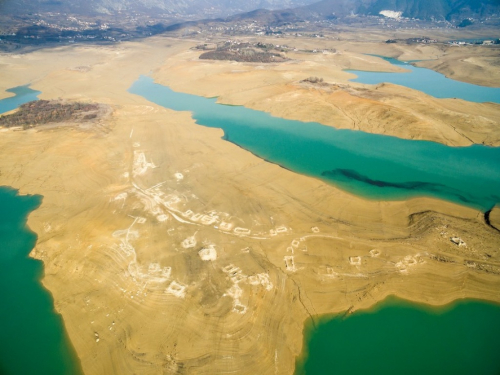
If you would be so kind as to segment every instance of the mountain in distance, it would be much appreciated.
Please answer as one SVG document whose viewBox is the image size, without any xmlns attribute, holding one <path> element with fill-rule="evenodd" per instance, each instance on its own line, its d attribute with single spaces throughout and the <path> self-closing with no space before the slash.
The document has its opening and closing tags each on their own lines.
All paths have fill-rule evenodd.
<svg viewBox="0 0 500 375">
<path fill-rule="evenodd" d="M 500 16 L 500 0 L 323 0 L 312 4 L 292 9 L 271 11 L 260 10 L 236 16 L 234 17 L 239 19 L 257 17 L 268 21 L 281 22 L 292 22 L 300 20 L 305 20 L 309 21 L 342 18 L 355 15 L 362 16 L 380 16 L 381 11 L 390 11 L 402 17 L 426 20 L 436 20 L 459 21 L 469 18 L 480 20 L 493 16 Z"/>
<path fill-rule="evenodd" d="M 196 34 L 196 28 L 216 23 L 232 23 L 232 26 L 222 26 L 222 30 L 233 30 L 235 25 L 241 25 L 241 30 L 237 27 L 228 34 L 249 31 L 248 25 L 257 22 L 262 27 L 268 27 L 287 25 L 309 21 L 311 25 L 303 24 L 306 29 L 317 21 L 325 21 L 329 24 L 377 23 L 379 19 L 370 19 L 366 16 L 398 18 L 399 17 L 422 20 L 447 21 L 447 26 L 454 25 L 464 27 L 482 20 L 487 24 L 492 24 L 496 27 L 500 22 L 500 0 L 324 0 L 313 3 L 309 0 L 105 0 L 0 0 L 0 50 L 11 51 L 29 45 L 40 45 L 50 43 L 100 42 L 111 43 L 146 37 L 166 32 L 176 32 L 183 29 Z M 254 9 L 262 6 L 282 9 Z M 275 32 L 266 28 L 266 32 Z"/>
<path fill-rule="evenodd" d="M 64 13 L 74 15 L 96 16 L 103 15 L 136 14 L 143 14 L 156 15 L 197 17 L 201 18 L 223 17 L 262 8 L 273 10 L 302 6 L 310 4 L 317 0 L 188 0 L 68 0 L 0 0 L 0 14 L 12 14 L 18 16 L 30 13 Z"/>
</svg>

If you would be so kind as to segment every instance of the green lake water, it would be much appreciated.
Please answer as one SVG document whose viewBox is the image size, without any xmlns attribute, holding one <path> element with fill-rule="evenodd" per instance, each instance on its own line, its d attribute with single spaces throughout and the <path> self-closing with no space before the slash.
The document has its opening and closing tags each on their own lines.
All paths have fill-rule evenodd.
<svg viewBox="0 0 500 375">
<path fill-rule="evenodd" d="M 42 196 L 19 196 L 16 190 L 0 186 L 0 287 L 2 298 L 0 306 L 0 375 L 66 375 L 81 374 L 80 363 L 74 350 L 66 334 L 62 318 L 55 312 L 52 296 L 40 283 L 43 273 L 43 262 L 28 257 L 36 242 L 38 236 L 26 227 L 26 220 L 29 213 L 39 207 L 42 200 Z"/>
<path fill-rule="evenodd" d="M 401 200 L 418 196 L 428 196 L 446 200 L 487 211 L 500 201 L 500 148 L 475 145 L 468 147 L 450 147 L 433 142 L 408 140 L 357 131 L 341 130 L 315 123 L 307 123 L 274 117 L 269 114 L 239 106 L 229 106 L 217 104 L 215 99 L 175 92 L 168 87 L 156 84 L 151 77 L 141 76 L 128 91 L 160 105 L 178 111 L 190 111 L 199 125 L 223 129 L 225 140 L 232 142 L 268 161 L 278 164 L 295 172 L 322 179 L 356 195 L 378 200 Z"/>
<path fill-rule="evenodd" d="M 357 75 L 358 77 L 350 81 L 368 84 L 377 84 L 386 82 L 408 87 L 438 98 L 456 98 L 474 102 L 487 102 L 500 103 L 500 88 L 488 87 L 471 84 L 454 80 L 430 69 L 422 68 L 414 66 L 407 62 L 381 56 L 377 56 L 395 65 L 398 65 L 409 71 L 404 73 L 384 72 L 374 72 L 351 70 L 345 70 Z"/>
<path fill-rule="evenodd" d="M 464 300 L 439 308 L 409 302 L 391 297 L 377 304 L 373 309 L 366 311 L 359 311 L 347 316 L 343 315 L 321 317 L 314 328 L 310 320 L 306 324 L 304 346 L 306 353 L 298 360 L 295 375 L 402 375 L 500 375 L 500 306 L 476 300 Z"/>
</svg>

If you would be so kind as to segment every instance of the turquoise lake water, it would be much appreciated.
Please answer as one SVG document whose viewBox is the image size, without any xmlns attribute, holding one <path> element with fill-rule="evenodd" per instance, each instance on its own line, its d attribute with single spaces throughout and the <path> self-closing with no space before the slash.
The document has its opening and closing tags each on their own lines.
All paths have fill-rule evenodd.
<svg viewBox="0 0 500 375">
<path fill-rule="evenodd" d="M 283 166 L 295 172 L 323 179 L 351 193 L 375 200 L 401 200 L 418 196 L 428 196 L 451 201 L 486 211 L 500 201 L 500 148 L 475 145 L 468 147 L 450 147 L 433 142 L 406 140 L 393 137 L 348 130 L 341 130 L 315 123 L 307 123 L 274 117 L 266 113 L 242 107 L 216 104 L 216 99 L 175 92 L 169 88 L 155 83 L 151 77 L 141 76 L 128 91 L 160 105 L 178 111 L 190 111 L 199 125 L 224 129 L 224 139 L 234 143 L 266 160 Z"/>
<path fill-rule="evenodd" d="M 0 306 L 0 375 L 68 375 L 81 374 L 80 363 L 66 334 L 62 318 L 55 312 L 52 296 L 40 283 L 43 273 L 43 262 L 28 257 L 36 242 L 37 236 L 26 227 L 26 221 L 29 213 L 39 207 L 42 200 L 42 196 L 19 196 L 16 190 L 0 186 L 0 289 L 2 293 L 2 302 Z"/>
<path fill-rule="evenodd" d="M 38 99 L 38 95 L 42 92 L 29 88 L 29 85 L 24 85 L 5 90 L 16 95 L 14 96 L 0 100 L 0 114 L 13 110 L 25 103 Z"/>
<path fill-rule="evenodd" d="M 442 74 L 429 69 L 412 66 L 410 63 L 401 61 L 396 59 L 378 56 L 394 65 L 401 66 L 411 72 L 400 73 L 388 72 L 372 72 L 353 70 L 345 70 L 358 75 L 356 79 L 350 81 L 368 84 L 377 84 L 385 82 L 408 87 L 438 98 L 457 98 L 473 102 L 487 102 L 500 103 L 500 88 L 486 87 L 453 80 L 448 78 Z"/>
<path fill-rule="evenodd" d="M 446 307 L 438 308 L 413 303 L 392 297 L 380 303 L 368 311 L 360 311 L 346 317 L 342 314 L 322 317 L 314 329 L 310 321 L 306 324 L 304 345 L 309 355 L 298 360 L 295 375 L 403 375 L 500 375 L 500 306 L 475 300 L 458 301 Z"/>
</svg>

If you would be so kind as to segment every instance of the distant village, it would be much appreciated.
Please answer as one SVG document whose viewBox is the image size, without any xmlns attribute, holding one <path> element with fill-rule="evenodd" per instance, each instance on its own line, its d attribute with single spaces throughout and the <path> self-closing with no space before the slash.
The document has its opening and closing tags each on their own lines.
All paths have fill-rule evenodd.
<svg viewBox="0 0 500 375">
<path fill-rule="evenodd" d="M 91 42 L 116 43 L 163 33 L 183 38 L 212 39 L 223 39 L 233 40 L 239 36 L 272 36 L 276 38 L 321 38 L 338 39 L 337 35 L 347 26 L 388 28 L 394 30 L 401 29 L 430 30 L 452 28 L 458 28 L 447 21 L 425 21 L 401 17 L 393 14 L 374 16 L 359 16 L 353 15 L 341 20 L 333 19 L 313 21 L 283 22 L 267 23 L 259 18 L 253 19 L 246 18 L 238 21 L 211 20 L 197 21 L 186 21 L 174 15 L 162 14 L 155 17 L 137 14 L 127 15 L 118 21 L 114 18 L 104 16 L 99 19 L 79 17 L 57 13 L 33 14 L 32 15 L 0 23 L 0 50 L 8 51 L 28 45 L 41 45 L 45 43 L 61 43 L 66 44 Z M 489 45 L 500 44 L 500 39 L 491 38 L 483 40 L 457 40 L 448 43 L 456 46 L 475 44 Z M 387 43 L 417 43 L 421 44 L 438 43 L 436 39 L 424 37 L 401 40 L 388 38 Z M 253 54 L 248 51 L 244 52 L 231 50 L 226 52 L 245 58 Z M 258 58 L 280 59 L 279 54 L 273 56 L 259 54 Z M 280 49 L 286 49 L 280 45 Z M 218 53 L 215 57 L 222 55 Z"/>
</svg>

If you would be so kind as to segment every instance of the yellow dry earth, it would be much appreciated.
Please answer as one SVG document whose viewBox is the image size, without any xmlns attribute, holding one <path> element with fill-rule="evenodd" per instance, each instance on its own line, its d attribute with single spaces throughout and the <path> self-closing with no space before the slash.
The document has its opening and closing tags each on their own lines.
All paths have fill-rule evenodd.
<svg viewBox="0 0 500 375">
<path fill-rule="evenodd" d="M 196 125 L 189 114 L 167 110 L 126 91 L 140 74 L 153 73 L 154 78 L 176 90 L 208 96 L 218 95 L 220 102 L 245 105 L 280 116 L 411 138 L 430 139 L 453 145 L 477 143 L 498 144 L 498 106 L 434 99 L 417 92 L 389 85 L 372 88 L 347 82 L 351 75 L 340 70 L 349 62 L 351 67 L 388 67 L 383 60 L 343 50 L 333 55 L 292 55 L 294 60 L 280 65 L 268 65 L 198 61 L 196 52 L 189 49 L 197 43 L 160 37 L 112 46 L 75 46 L 36 51 L 22 56 L 0 55 L 2 89 L 28 83 L 42 92 L 41 98 L 99 102 L 110 105 L 114 112 L 90 129 L 70 128 L 20 130 L 12 129 L 0 131 L 0 184 L 12 186 L 24 194 L 43 194 L 43 205 L 29 216 L 29 225 L 40 237 L 31 255 L 44 261 L 45 269 L 44 286 L 53 294 L 56 310 L 62 314 L 69 335 L 86 374 L 225 374 L 291 374 L 302 349 L 304 319 L 319 314 L 366 308 L 390 294 L 430 304 L 444 304 L 455 299 L 471 297 L 500 302 L 500 234 L 486 224 L 481 212 L 449 203 L 423 198 L 397 202 L 370 201 L 353 196 L 321 181 L 287 171 L 221 139 L 222 131 Z M 299 82 L 310 75 L 321 76 L 331 85 L 321 87 Z M 450 238 L 460 237 L 466 245 L 456 245 Z"/>
<path fill-rule="evenodd" d="M 397 71 L 403 70 L 377 57 L 365 55 L 351 50 L 361 50 L 360 43 L 342 43 L 332 42 L 330 46 L 321 41 L 323 47 L 335 47 L 336 52 L 325 54 L 289 53 L 290 62 L 272 65 L 199 60 L 200 51 L 186 51 L 169 60 L 160 68 L 154 71 L 153 77 L 159 82 L 170 86 L 174 90 L 212 97 L 218 96 L 221 103 L 245 106 L 270 113 L 275 116 L 305 121 L 313 121 L 339 128 L 345 128 L 380 134 L 394 135 L 401 138 L 429 140 L 455 146 L 464 146 L 473 144 L 500 145 L 500 105 L 492 103 L 473 103 L 457 99 L 436 99 L 418 91 L 391 84 L 365 85 L 348 81 L 356 76 L 342 69 Z M 309 84 L 300 81 L 312 76 L 323 78 L 326 84 Z M 365 49 L 372 52 L 375 48 L 373 43 L 367 43 Z M 385 43 L 378 43 L 379 48 L 389 54 Z M 418 55 L 414 53 L 408 57 Z"/>
</svg>

